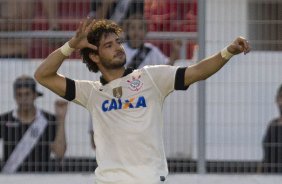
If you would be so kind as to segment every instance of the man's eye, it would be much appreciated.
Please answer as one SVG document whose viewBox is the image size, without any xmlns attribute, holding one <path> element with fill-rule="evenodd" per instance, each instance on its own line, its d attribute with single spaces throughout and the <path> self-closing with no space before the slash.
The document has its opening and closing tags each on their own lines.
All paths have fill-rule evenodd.
<svg viewBox="0 0 282 184">
<path fill-rule="evenodd" d="M 125 42 L 126 41 L 122 39 L 117 41 L 120 45 L 121 44 Z"/>
</svg>

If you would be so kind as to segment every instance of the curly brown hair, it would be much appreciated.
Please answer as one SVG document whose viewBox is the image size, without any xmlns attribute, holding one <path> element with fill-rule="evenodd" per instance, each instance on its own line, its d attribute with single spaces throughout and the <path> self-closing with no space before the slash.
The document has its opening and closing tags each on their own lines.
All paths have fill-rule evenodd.
<svg viewBox="0 0 282 184">
<path fill-rule="evenodd" d="M 100 42 L 100 41 L 104 35 L 106 36 L 110 33 L 114 33 L 118 35 L 122 32 L 122 31 L 121 27 L 111 20 L 101 19 L 102 20 L 97 20 L 93 26 L 91 31 L 88 33 L 87 38 L 87 39 L 89 43 L 95 45 L 98 49 Z M 85 63 L 89 70 L 89 71 L 97 73 L 99 70 L 98 66 L 97 65 L 89 56 L 89 54 L 93 53 L 97 55 L 99 55 L 98 50 L 94 50 L 90 48 L 83 48 L 82 50 L 81 48 L 80 54 L 82 57 L 83 63 Z"/>
</svg>

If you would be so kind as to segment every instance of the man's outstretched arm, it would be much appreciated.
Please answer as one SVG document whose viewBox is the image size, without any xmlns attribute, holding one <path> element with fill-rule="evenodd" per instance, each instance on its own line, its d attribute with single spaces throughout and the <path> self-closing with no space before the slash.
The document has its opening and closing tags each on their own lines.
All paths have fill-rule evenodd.
<svg viewBox="0 0 282 184">
<path fill-rule="evenodd" d="M 238 37 L 224 50 L 220 52 L 219 53 L 207 58 L 192 66 L 188 67 L 187 68 L 185 72 L 185 86 L 188 86 L 195 82 L 206 79 L 215 73 L 223 67 L 227 62 L 230 58 L 228 58 L 232 55 L 236 55 L 239 54 L 243 52 L 246 54 L 250 51 L 250 47 L 248 42 L 245 38 L 241 37 Z"/>
<path fill-rule="evenodd" d="M 90 44 L 87 40 L 87 35 L 91 29 L 91 28 L 95 21 L 92 21 L 89 19 L 82 21 L 78 28 L 76 32 L 76 35 L 71 38 L 65 45 L 51 53 L 40 65 L 37 69 L 34 75 L 35 79 L 42 85 L 49 89 L 60 96 L 64 97 L 66 92 L 66 78 L 62 75 L 58 74 L 57 72 L 64 60 L 70 55 L 72 51 L 88 47 L 93 49 L 97 49 L 95 46 Z"/>
</svg>

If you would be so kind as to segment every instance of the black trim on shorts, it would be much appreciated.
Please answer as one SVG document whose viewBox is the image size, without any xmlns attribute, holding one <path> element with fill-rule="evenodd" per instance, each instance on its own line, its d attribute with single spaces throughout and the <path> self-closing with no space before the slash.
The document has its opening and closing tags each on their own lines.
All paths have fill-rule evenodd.
<svg viewBox="0 0 282 184">
<path fill-rule="evenodd" d="M 71 79 L 67 78 L 66 79 L 66 89 L 65 96 L 63 98 L 69 101 L 71 101 L 75 99 L 75 81 Z"/>
<path fill-rule="evenodd" d="M 189 86 L 185 86 L 185 72 L 187 67 L 181 67 L 177 69 L 175 78 L 175 82 L 174 89 L 177 90 L 187 90 Z"/>
</svg>

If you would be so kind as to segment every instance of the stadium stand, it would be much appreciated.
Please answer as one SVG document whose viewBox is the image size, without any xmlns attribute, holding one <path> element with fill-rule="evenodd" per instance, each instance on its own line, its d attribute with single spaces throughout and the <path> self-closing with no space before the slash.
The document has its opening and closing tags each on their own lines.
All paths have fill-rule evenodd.
<svg viewBox="0 0 282 184">
<path fill-rule="evenodd" d="M 174 16 L 167 20 L 160 20 L 163 22 L 173 22 L 173 24 L 165 23 L 165 26 L 160 26 L 155 22 L 149 21 L 148 31 L 153 32 L 197 32 L 197 25 L 196 21 L 197 13 L 197 0 L 185 1 L 180 0 L 176 1 L 164 0 L 166 1 L 151 1 L 158 4 L 167 3 L 169 8 L 160 9 L 160 12 L 165 13 L 170 13 L 170 10 L 172 15 L 177 11 L 177 16 Z M 79 23 L 80 20 L 88 15 L 90 7 L 90 0 L 79 0 L 81 1 L 71 0 L 68 1 L 64 0 L 59 0 L 58 9 L 58 17 L 59 31 L 74 31 Z M 66 41 L 65 37 L 60 39 L 56 38 L 37 38 L 32 40 L 32 46 L 30 49 L 28 56 L 30 58 L 44 58 L 52 51 Z M 48 21 L 43 11 L 42 4 L 39 0 L 35 7 L 35 16 L 32 22 L 32 31 L 46 31 L 49 29 L 48 25 Z M 165 55 L 169 56 L 171 52 L 171 40 L 161 39 L 150 39 L 149 42 L 151 42 L 161 49 Z M 153 6 L 150 5 L 150 1 L 145 1 L 145 16 L 148 20 L 155 16 L 159 11 L 155 10 Z M 186 47 L 186 58 L 190 60 L 193 56 L 193 53 L 196 42 L 194 41 L 189 41 L 186 43 L 184 43 Z M 79 58 L 79 56 L 77 53 L 72 56 L 72 58 Z"/>
</svg>

